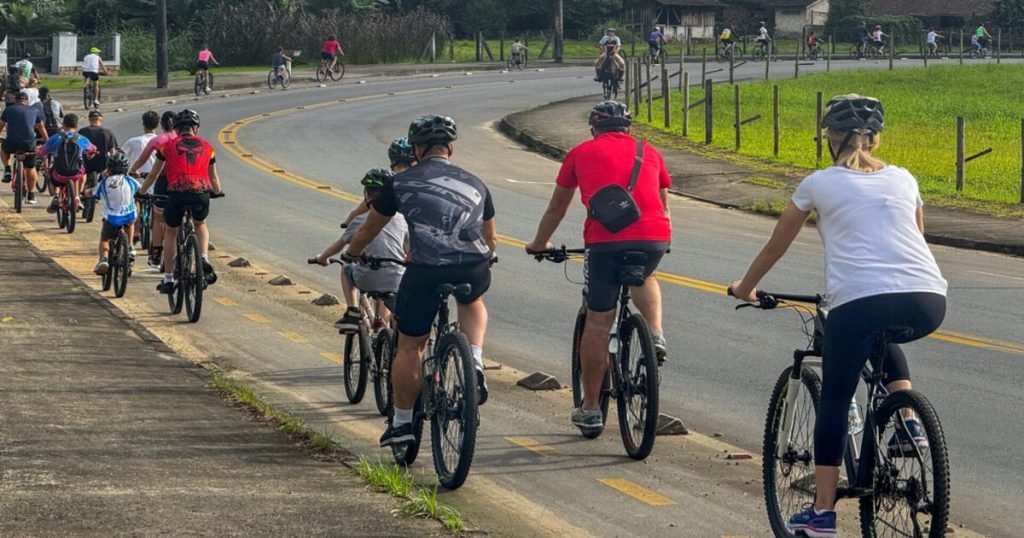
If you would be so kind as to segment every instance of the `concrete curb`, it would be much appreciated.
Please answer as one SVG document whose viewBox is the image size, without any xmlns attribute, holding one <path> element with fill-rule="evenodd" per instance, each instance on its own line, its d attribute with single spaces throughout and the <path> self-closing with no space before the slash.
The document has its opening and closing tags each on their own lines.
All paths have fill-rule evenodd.
<svg viewBox="0 0 1024 538">
<path fill-rule="evenodd" d="M 549 106 L 556 105 L 578 98 L 566 99 L 531 109 L 507 115 L 497 122 L 497 127 L 503 134 L 537 152 L 557 160 L 562 160 L 571 148 L 564 148 L 546 141 L 538 135 L 516 121 L 516 116 L 531 110 L 536 110 Z M 1005 244 L 925 232 L 925 238 L 931 244 L 1024 257 L 1024 245 Z M 741 206 L 733 203 L 712 199 L 672 187 L 669 192 L 698 201 L 729 209 L 740 209 L 751 213 L 763 215 L 762 213 L 750 211 Z"/>
</svg>

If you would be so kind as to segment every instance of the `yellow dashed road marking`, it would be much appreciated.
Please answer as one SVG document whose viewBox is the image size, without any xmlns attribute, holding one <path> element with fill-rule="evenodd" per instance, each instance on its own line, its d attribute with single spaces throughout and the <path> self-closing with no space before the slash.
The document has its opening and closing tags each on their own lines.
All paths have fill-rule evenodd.
<svg viewBox="0 0 1024 538">
<path fill-rule="evenodd" d="M 269 323 L 268 319 L 258 314 L 252 313 L 247 313 L 242 316 L 253 322 L 263 324 Z"/>
<path fill-rule="evenodd" d="M 297 333 L 288 331 L 283 331 L 276 333 L 280 336 L 294 343 L 300 344 L 306 342 L 307 340 L 305 337 Z"/>
<path fill-rule="evenodd" d="M 338 364 L 343 364 L 343 355 L 336 353 L 323 352 L 319 355 Z"/>
<path fill-rule="evenodd" d="M 230 307 L 233 306 L 237 306 L 237 303 L 230 299 L 225 297 L 214 297 L 214 301 L 224 306 Z"/>
<path fill-rule="evenodd" d="M 560 455 L 560 452 L 552 447 L 543 444 L 532 438 L 526 437 L 506 437 L 505 439 L 511 443 L 529 450 L 535 453 L 545 456 L 555 456 Z"/>
<path fill-rule="evenodd" d="M 670 499 L 657 493 L 625 479 L 597 479 L 601 483 L 651 506 L 664 506 L 675 505 L 676 503 Z"/>
</svg>

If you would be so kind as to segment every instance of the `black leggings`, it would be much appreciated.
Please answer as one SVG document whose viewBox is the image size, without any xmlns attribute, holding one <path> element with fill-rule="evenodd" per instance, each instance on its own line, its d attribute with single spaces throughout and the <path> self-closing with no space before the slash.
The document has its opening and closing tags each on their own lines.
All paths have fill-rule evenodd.
<svg viewBox="0 0 1024 538">
<path fill-rule="evenodd" d="M 889 344 L 882 370 L 885 374 L 885 383 L 910 379 L 906 358 L 897 344 L 910 342 L 927 336 L 939 327 L 945 316 L 946 301 L 944 296 L 936 293 L 915 292 L 911 293 L 892 293 L 866 297 L 841 305 L 830 312 L 825 323 L 825 336 L 823 344 L 823 387 L 815 427 L 814 440 L 816 465 L 837 466 L 841 464 L 848 430 L 848 411 L 865 363 L 874 350 L 878 338 L 886 329 L 910 329 L 910 336 Z"/>
</svg>

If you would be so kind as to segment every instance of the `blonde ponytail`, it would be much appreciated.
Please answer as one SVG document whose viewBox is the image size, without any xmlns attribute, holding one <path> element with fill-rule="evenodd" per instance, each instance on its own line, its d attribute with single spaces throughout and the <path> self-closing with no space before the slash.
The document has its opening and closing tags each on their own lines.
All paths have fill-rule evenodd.
<svg viewBox="0 0 1024 538">
<path fill-rule="evenodd" d="M 834 160 L 834 165 L 855 171 L 865 173 L 871 173 L 879 171 L 886 167 L 886 163 L 874 156 L 873 152 L 880 144 L 880 134 L 869 136 L 864 134 L 854 133 L 848 140 L 844 149 Z M 833 148 L 839 148 L 847 138 L 847 133 L 829 129 L 827 132 L 827 136 Z"/>
</svg>

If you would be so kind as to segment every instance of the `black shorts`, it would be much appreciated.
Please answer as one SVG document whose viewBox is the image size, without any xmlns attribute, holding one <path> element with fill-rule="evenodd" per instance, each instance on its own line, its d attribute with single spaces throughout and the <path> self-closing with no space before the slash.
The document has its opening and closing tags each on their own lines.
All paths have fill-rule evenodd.
<svg viewBox="0 0 1024 538">
<path fill-rule="evenodd" d="M 607 312 L 615 309 L 620 293 L 621 286 L 631 276 L 636 279 L 648 278 L 657 268 L 668 247 L 668 242 L 638 241 L 603 243 L 588 246 L 585 261 L 585 282 L 587 298 L 587 308 L 595 312 Z M 641 253 L 640 259 L 629 259 L 627 254 L 633 252 Z M 631 273 L 628 268 L 634 269 Z"/>
<path fill-rule="evenodd" d="M 84 78 L 88 79 L 92 81 L 98 81 L 100 77 L 100 74 L 96 72 L 83 72 L 82 74 Z"/>
<path fill-rule="evenodd" d="M 13 155 L 20 151 L 28 153 L 23 161 L 26 169 L 35 167 L 36 161 L 35 151 L 37 140 L 27 141 L 21 141 L 5 139 L 0 146 L 6 154 Z"/>
<path fill-rule="evenodd" d="M 326 52 L 321 52 L 321 58 L 324 60 L 334 60 L 335 58 L 335 54 Z"/>
<path fill-rule="evenodd" d="M 209 68 L 209 63 L 206 61 L 197 61 L 196 65 L 196 69 L 199 70 L 208 70 Z"/>
<path fill-rule="evenodd" d="M 102 222 L 101 235 L 101 239 L 106 240 L 112 240 L 116 237 L 120 227 L 114 225 L 110 223 L 104 218 Z"/>
<path fill-rule="evenodd" d="M 194 221 L 204 221 L 209 214 L 210 194 L 206 192 L 168 192 L 168 199 L 164 208 L 164 221 L 167 226 L 174 228 L 178 227 L 182 224 L 184 213 L 190 210 Z"/>
<path fill-rule="evenodd" d="M 440 302 L 436 292 L 438 286 L 445 283 L 456 284 L 468 283 L 473 287 L 469 295 L 454 295 L 459 304 L 468 304 L 477 300 L 489 289 L 491 281 L 490 261 L 485 261 L 477 264 L 456 266 L 408 266 L 399 286 L 395 314 L 398 320 L 399 333 L 413 337 L 425 336 L 429 333 L 434 319 L 437 314 Z"/>
</svg>

